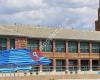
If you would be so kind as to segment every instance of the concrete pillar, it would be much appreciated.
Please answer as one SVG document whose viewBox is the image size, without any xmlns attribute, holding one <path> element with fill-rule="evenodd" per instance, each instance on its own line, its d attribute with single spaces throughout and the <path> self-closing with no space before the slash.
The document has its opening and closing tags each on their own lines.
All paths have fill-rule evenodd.
<svg viewBox="0 0 100 80">
<path fill-rule="evenodd" d="M 55 53 L 56 51 L 55 40 L 53 40 L 53 72 L 56 72 L 56 64 Z"/>
<path fill-rule="evenodd" d="M 66 59 L 66 71 L 69 71 L 69 61 L 70 60 Z"/>
<path fill-rule="evenodd" d="M 66 55 L 65 59 L 66 65 L 65 63 L 66 68 L 66 71 L 69 71 L 69 66 L 68 53 L 68 41 L 66 41 L 65 46 L 65 50 L 66 52 L 65 57 Z"/>
<path fill-rule="evenodd" d="M 81 61 L 82 60 L 78 59 L 78 71 L 81 71 Z"/>
<path fill-rule="evenodd" d="M 78 71 L 81 71 L 81 64 L 80 53 L 80 41 L 78 41 Z"/>
<path fill-rule="evenodd" d="M 53 59 L 53 72 L 56 72 L 56 59 Z"/>
<path fill-rule="evenodd" d="M 92 61 L 91 57 L 92 49 L 92 42 L 90 40 L 89 45 L 89 50 L 90 48 L 89 56 L 90 60 L 89 61 L 90 71 L 92 71 Z"/>
<path fill-rule="evenodd" d="M 90 71 L 92 71 L 92 59 L 90 59 L 89 63 L 90 61 Z"/>
<path fill-rule="evenodd" d="M 43 65 L 40 65 L 40 72 L 42 72 L 42 69 Z"/>
</svg>

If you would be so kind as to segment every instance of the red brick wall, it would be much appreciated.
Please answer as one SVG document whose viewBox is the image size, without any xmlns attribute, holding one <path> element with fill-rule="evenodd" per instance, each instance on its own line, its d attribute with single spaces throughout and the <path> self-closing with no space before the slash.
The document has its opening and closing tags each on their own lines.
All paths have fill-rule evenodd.
<svg viewBox="0 0 100 80">
<path fill-rule="evenodd" d="M 24 37 L 20 38 L 22 37 L 18 38 L 16 38 L 15 41 L 15 47 L 16 49 L 21 48 L 27 48 L 27 38 L 22 38 Z"/>
<path fill-rule="evenodd" d="M 10 40 L 11 39 L 7 38 L 7 49 L 10 49 Z"/>
</svg>

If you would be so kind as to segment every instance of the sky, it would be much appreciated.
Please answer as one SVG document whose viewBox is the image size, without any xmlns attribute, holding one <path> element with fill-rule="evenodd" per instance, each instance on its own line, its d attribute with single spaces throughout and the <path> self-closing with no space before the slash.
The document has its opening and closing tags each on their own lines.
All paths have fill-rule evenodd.
<svg viewBox="0 0 100 80">
<path fill-rule="evenodd" d="M 39 26 L 56 27 L 62 27 L 75 29 L 88 30 L 94 30 L 95 26 L 95 20 L 97 20 L 97 18 L 98 12 L 97 12 L 99 4 L 99 0 L 0 0 L 0 24 L 15 24 L 35 25 Z"/>
</svg>

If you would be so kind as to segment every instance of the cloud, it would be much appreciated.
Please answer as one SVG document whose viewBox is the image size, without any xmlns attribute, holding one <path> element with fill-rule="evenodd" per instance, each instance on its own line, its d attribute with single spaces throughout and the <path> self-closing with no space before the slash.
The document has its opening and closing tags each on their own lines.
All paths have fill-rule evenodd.
<svg viewBox="0 0 100 80">
<path fill-rule="evenodd" d="M 45 2 L 52 7 L 61 7 L 70 8 L 74 8 L 85 7 L 83 6 L 92 8 L 96 7 L 97 3 L 98 5 L 98 0 L 44 0 L 44 2 Z"/>
<path fill-rule="evenodd" d="M 11 13 L 9 14 L 16 13 L 25 11 L 36 10 L 34 9 L 39 9 L 46 6 L 43 2 L 42 4 L 42 0 L 28 0 L 30 1 L 24 0 L 1 0 L 0 3 L 0 13 L 2 14 L 6 14 Z"/>
<path fill-rule="evenodd" d="M 3 24 L 15 24 L 13 23 L 22 24 L 38 25 L 47 26 L 52 26 L 50 27 L 59 26 L 63 26 L 68 28 L 83 29 L 94 29 L 94 23 L 97 18 L 97 12 L 98 4 L 98 0 L 27 0 L 0 0 L 0 23 Z"/>
</svg>

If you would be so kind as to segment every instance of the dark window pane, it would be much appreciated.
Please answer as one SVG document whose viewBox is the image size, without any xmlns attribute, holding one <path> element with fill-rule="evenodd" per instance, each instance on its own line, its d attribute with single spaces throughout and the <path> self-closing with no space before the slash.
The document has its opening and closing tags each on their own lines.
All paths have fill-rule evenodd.
<svg viewBox="0 0 100 80">
<path fill-rule="evenodd" d="M 80 42 L 80 52 L 83 53 L 89 53 L 89 43 L 87 42 Z"/>
<path fill-rule="evenodd" d="M 96 43 L 92 43 L 92 53 L 99 53 L 100 51 L 100 43 L 98 43 L 94 42 Z"/>
<path fill-rule="evenodd" d="M 0 38 L 0 50 L 6 50 L 7 48 L 7 39 L 5 38 Z"/>
<path fill-rule="evenodd" d="M 56 71 L 65 71 L 65 60 L 56 60 Z"/>
<path fill-rule="evenodd" d="M 15 47 L 15 39 L 10 39 L 10 49 L 14 49 Z"/>
<path fill-rule="evenodd" d="M 73 41 L 69 41 L 68 44 L 68 51 L 71 53 L 77 53 L 78 51 L 78 42 Z"/>
<path fill-rule="evenodd" d="M 51 52 L 52 50 L 52 41 L 50 40 L 42 40 L 42 47 L 41 47 L 43 52 Z"/>
<path fill-rule="evenodd" d="M 30 51 L 31 50 L 35 48 L 39 48 L 39 40 L 32 39 L 28 39 L 28 43 L 27 47 Z"/>
<path fill-rule="evenodd" d="M 65 52 L 65 41 L 61 40 L 57 40 L 55 41 L 56 45 L 55 43 L 56 48 L 56 52 Z"/>
</svg>

